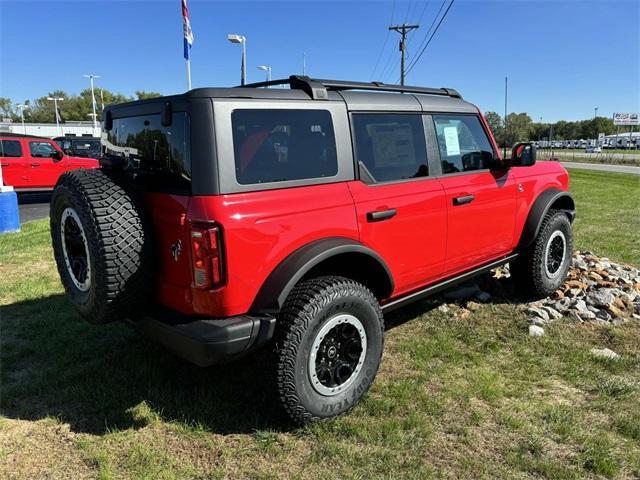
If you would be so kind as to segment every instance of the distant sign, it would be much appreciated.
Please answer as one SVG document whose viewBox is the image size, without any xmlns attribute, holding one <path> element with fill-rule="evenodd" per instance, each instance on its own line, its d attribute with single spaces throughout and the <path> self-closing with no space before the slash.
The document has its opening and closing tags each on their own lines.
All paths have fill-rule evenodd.
<svg viewBox="0 0 640 480">
<path fill-rule="evenodd" d="M 632 112 L 630 113 L 614 113 L 613 116 L 614 125 L 640 125 L 640 113 L 636 112 Z"/>
</svg>

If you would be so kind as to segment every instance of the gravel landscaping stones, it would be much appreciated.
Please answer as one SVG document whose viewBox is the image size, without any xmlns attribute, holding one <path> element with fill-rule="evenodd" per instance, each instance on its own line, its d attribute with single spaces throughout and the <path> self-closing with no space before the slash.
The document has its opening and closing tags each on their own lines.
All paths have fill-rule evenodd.
<svg viewBox="0 0 640 480">
<path fill-rule="evenodd" d="M 530 325 L 539 327 L 560 319 L 564 317 L 580 323 L 586 323 L 618 325 L 627 321 L 640 321 L 640 270 L 632 266 L 615 262 L 587 251 L 574 253 L 572 265 L 564 284 L 550 296 L 542 300 L 523 303 L 522 309 L 528 314 Z M 505 281 L 509 276 L 509 267 L 505 266 L 460 287 L 448 291 L 443 295 L 446 300 L 463 301 L 472 297 L 481 302 L 497 299 L 512 300 L 518 293 L 511 282 Z M 466 308 L 472 311 L 477 304 L 470 301 Z"/>
</svg>

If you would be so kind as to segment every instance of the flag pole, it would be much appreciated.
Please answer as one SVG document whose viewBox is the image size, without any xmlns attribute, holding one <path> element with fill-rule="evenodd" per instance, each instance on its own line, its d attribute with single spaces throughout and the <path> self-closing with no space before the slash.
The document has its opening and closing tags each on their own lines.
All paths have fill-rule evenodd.
<svg viewBox="0 0 640 480">
<path fill-rule="evenodd" d="M 190 62 L 190 58 L 186 59 L 186 71 L 187 85 L 187 89 L 188 91 L 192 89 L 191 75 Z"/>
<path fill-rule="evenodd" d="M 189 14 L 186 2 L 186 0 L 181 0 L 182 11 L 183 21 L 183 34 L 184 52 L 184 56 L 186 63 L 186 68 L 187 90 L 191 90 L 192 86 L 191 78 L 190 57 L 190 49 L 193 42 L 193 34 L 190 23 Z"/>
</svg>

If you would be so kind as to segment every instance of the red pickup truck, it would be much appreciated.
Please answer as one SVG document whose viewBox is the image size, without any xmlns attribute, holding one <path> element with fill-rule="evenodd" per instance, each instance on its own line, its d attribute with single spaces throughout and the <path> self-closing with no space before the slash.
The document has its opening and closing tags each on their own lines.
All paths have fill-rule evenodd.
<svg viewBox="0 0 640 480">
<path fill-rule="evenodd" d="M 61 174 L 68 171 L 81 168 L 95 169 L 99 167 L 99 163 L 96 159 L 67 156 L 53 140 L 47 138 L 17 134 L 5 133 L 0 135 L 0 163 L 2 168 L 3 184 L 13 186 L 17 192 L 52 190 Z"/>
</svg>

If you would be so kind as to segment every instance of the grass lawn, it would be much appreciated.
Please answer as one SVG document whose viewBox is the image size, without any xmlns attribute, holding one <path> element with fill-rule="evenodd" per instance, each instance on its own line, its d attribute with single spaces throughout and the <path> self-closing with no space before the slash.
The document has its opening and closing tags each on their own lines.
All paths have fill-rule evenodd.
<svg viewBox="0 0 640 480">
<path fill-rule="evenodd" d="M 569 173 L 571 181 L 570 187 L 576 203 L 577 216 L 574 224 L 575 236 L 575 248 L 581 250 L 589 250 L 612 259 L 640 266 L 640 176 L 614 173 L 571 169 Z"/>
<path fill-rule="evenodd" d="M 618 327 L 578 325 L 562 320 L 549 327 L 541 339 L 527 336 L 527 317 L 509 299 L 496 300 L 468 313 L 455 304 L 444 314 L 437 300 L 425 301 L 387 316 L 388 332 L 382 367 L 374 386 L 361 404 L 344 417 L 293 431 L 274 420 L 265 392 L 264 367 L 259 356 L 226 366 L 201 369 L 187 364 L 119 324 L 99 327 L 88 325 L 73 310 L 63 294 L 53 262 L 47 221 L 25 223 L 21 233 L 0 236 L 1 373 L 0 424 L 0 478 L 359 478 L 639 478 L 640 474 L 640 322 L 630 322 Z M 577 199 L 576 245 L 619 260 L 640 264 L 638 198 L 638 177 L 572 170 L 572 188 Z M 593 358 L 589 349 L 609 347 L 622 356 L 616 361 Z"/>
</svg>

